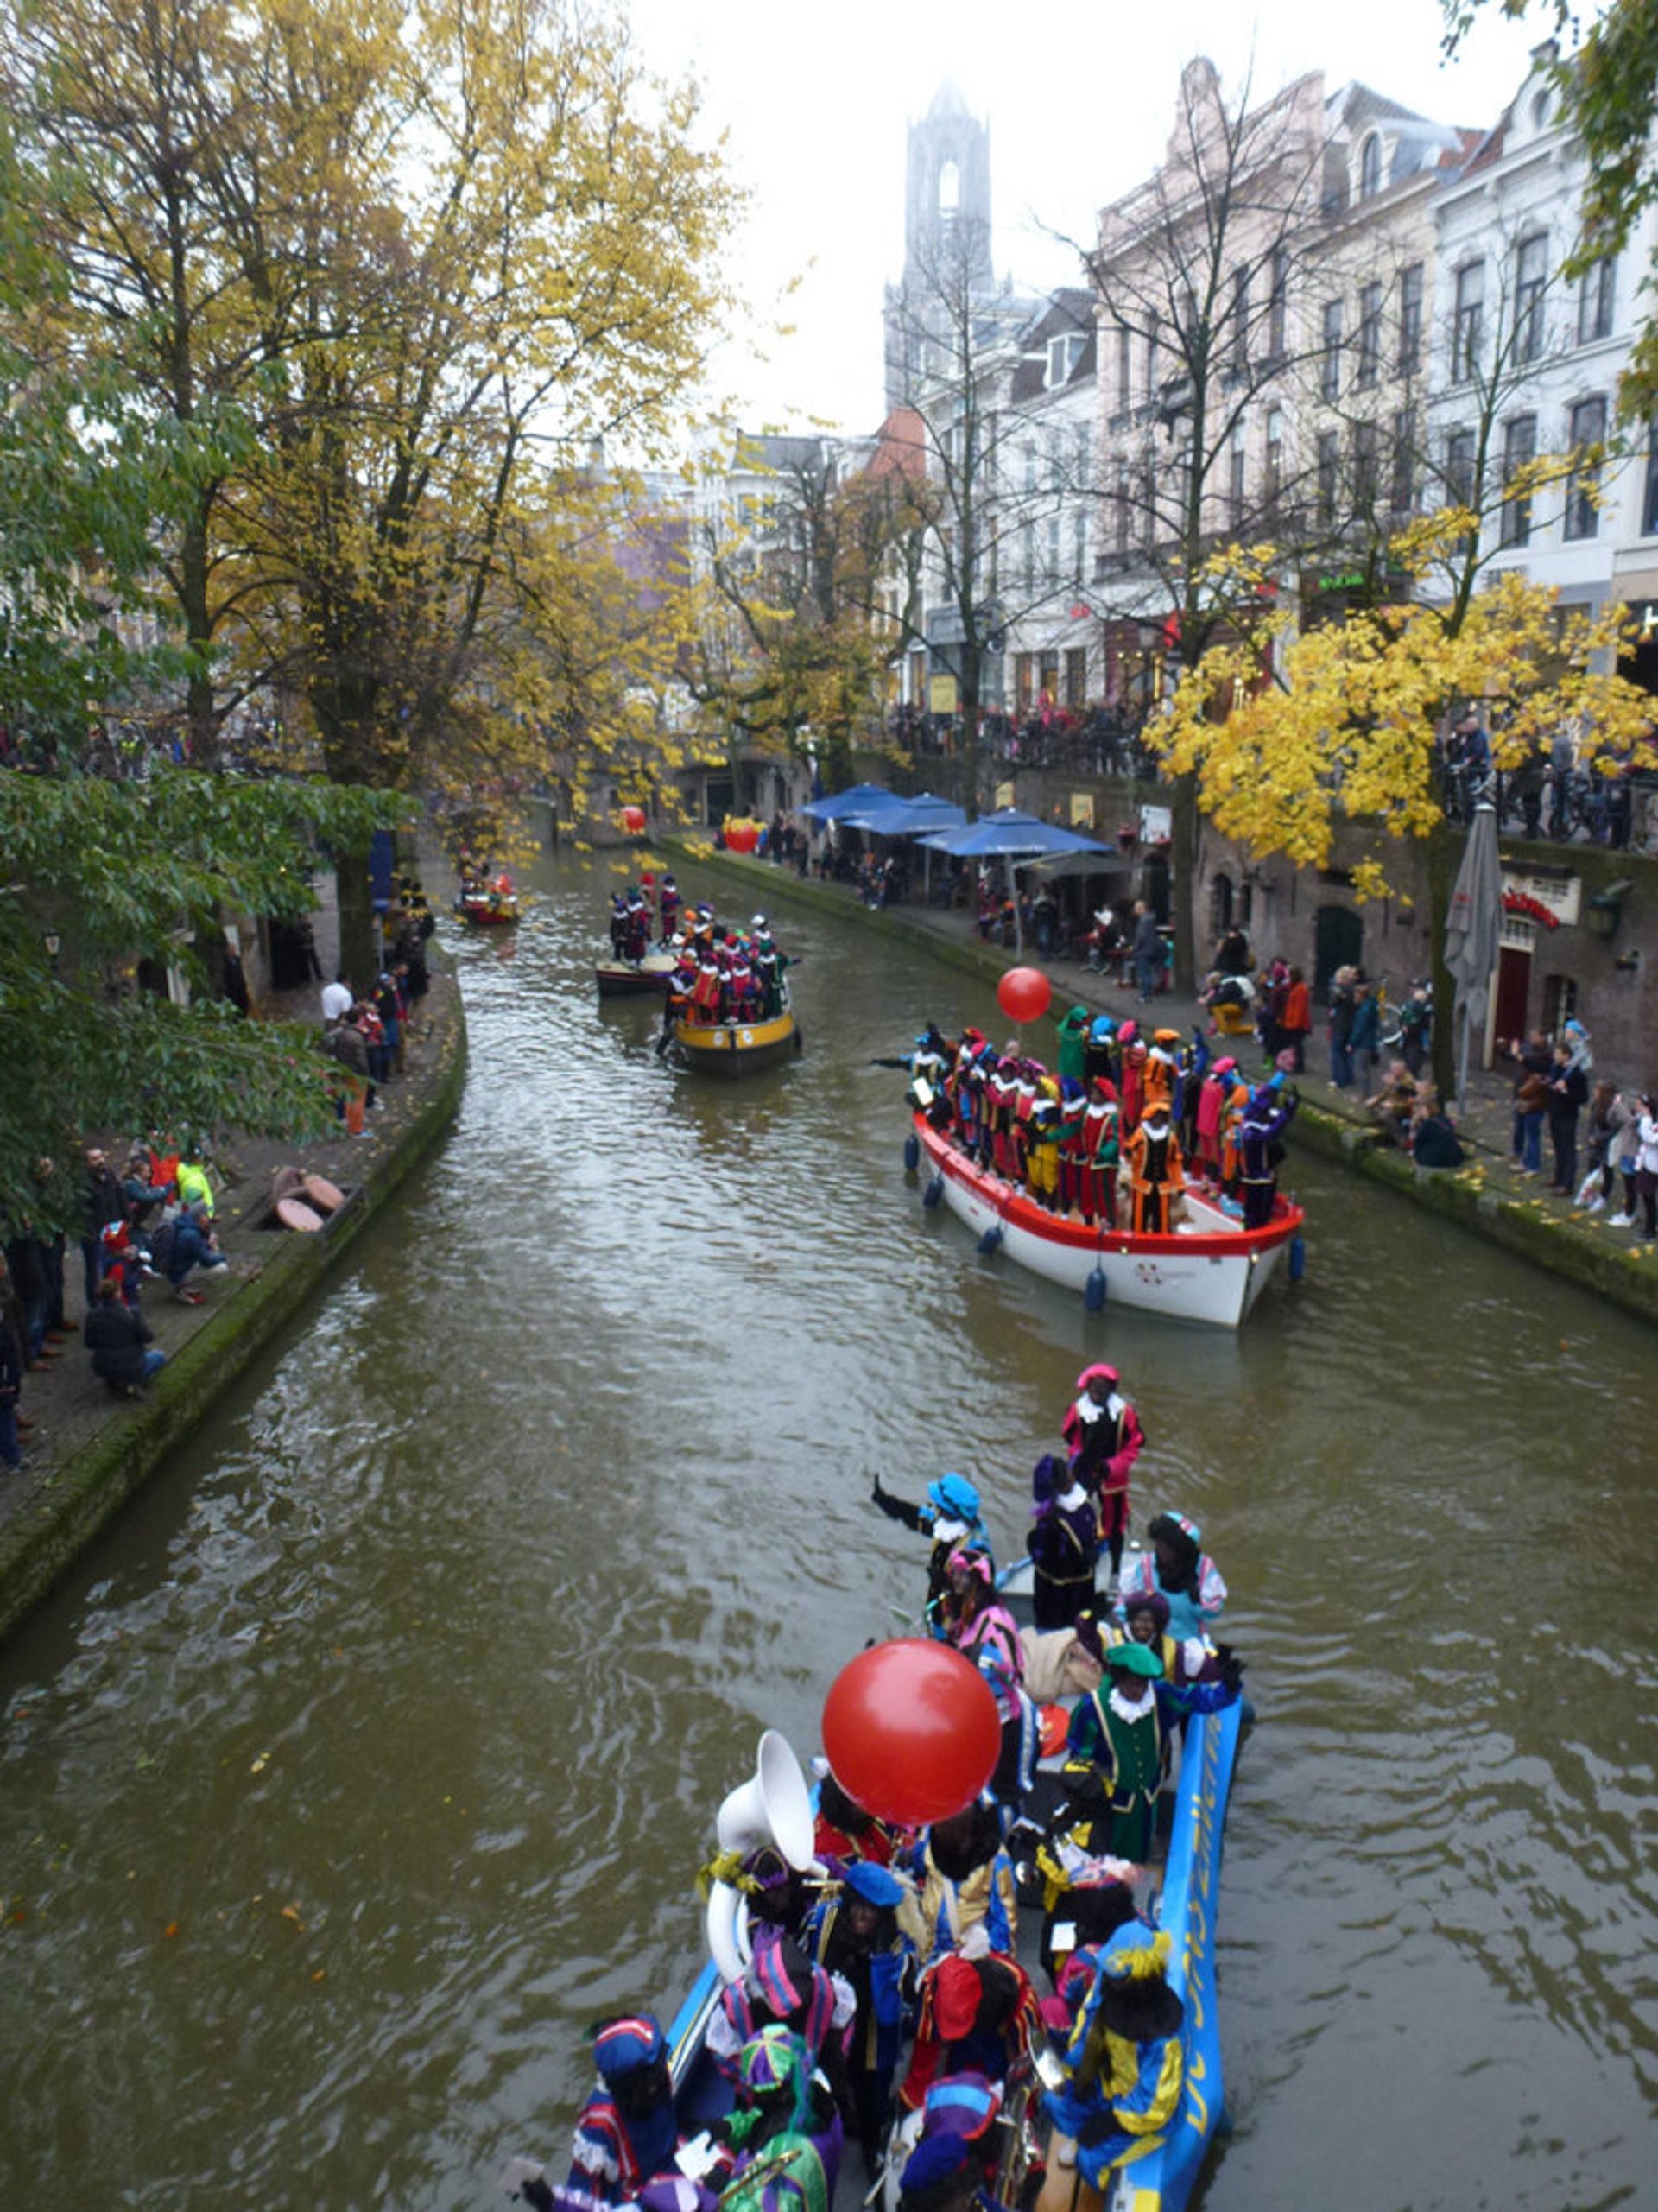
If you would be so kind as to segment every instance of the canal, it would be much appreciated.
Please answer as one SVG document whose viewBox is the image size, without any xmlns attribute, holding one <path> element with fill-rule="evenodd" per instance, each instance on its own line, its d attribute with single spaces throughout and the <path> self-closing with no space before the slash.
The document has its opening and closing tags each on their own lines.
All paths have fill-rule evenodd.
<svg viewBox="0 0 1658 2212">
<path fill-rule="evenodd" d="M 473 1053 L 461 1121 L 392 1220 L 0 1660 L 1 2202 L 19 2207 L 478 2207 L 512 2151 L 563 2160 L 592 2020 L 686 1985 L 713 1810 L 772 1723 L 807 1754 L 836 1666 L 915 1605 L 925 1551 L 866 1502 L 871 1471 L 911 1494 L 946 1467 L 977 1476 L 1003 1556 L 1019 1549 L 1029 1482 L 1086 1358 L 1115 1360 L 1149 1433 L 1136 1478 L 1136 1524 L 1167 1503 L 1196 1515 L 1234 1593 L 1229 1619 L 1258 1709 L 1231 1804 L 1219 1930 L 1222 2019 L 1235 2131 L 1204 2193 L 1206 2211 L 1649 2203 L 1658 2069 L 1658 1681 L 1651 1594 L 1658 1572 L 1658 1373 L 1648 1331 L 1329 1168 L 1291 1159 L 1311 1220 L 1306 1281 L 1274 1290 L 1239 1336 L 1105 1311 L 991 1263 L 902 1176 L 900 1077 L 875 1065 L 922 1024 L 993 1020 L 985 987 L 836 920 L 776 911 L 807 1041 L 797 1064 L 736 1090 L 694 1087 L 653 1056 L 654 1009 L 595 1005 L 589 967 L 615 874 L 577 859 L 544 864 L 516 939 L 459 946 Z"/>
</svg>

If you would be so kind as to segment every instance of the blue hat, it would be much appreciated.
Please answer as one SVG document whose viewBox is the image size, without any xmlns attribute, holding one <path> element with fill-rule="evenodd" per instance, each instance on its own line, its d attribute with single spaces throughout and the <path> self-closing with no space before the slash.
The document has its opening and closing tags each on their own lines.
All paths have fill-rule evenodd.
<svg viewBox="0 0 1658 2212">
<path fill-rule="evenodd" d="M 1115 1031 L 1116 1024 L 1111 1016 L 1103 1014 L 1096 1017 L 1092 1024 L 1091 1036 L 1094 1041 L 1103 1043 L 1110 1040 Z"/>
<path fill-rule="evenodd" d="M 927 1494 L 933 1505 L 949 1517 L 971 1524 L 978 1521 L 980 1512 L 979 1496 L 975 1486 L 959 1473 L 950 1472 L 929 1483 Z"/>
<path fill-rule="evenodd" d="M 842 1879 L 845 1889 L 872 1905 L 883 1908 L 896 1907 L 905 1894 L 904 1884 L 887 1868 L 866 1860 L 856 1860 L 847 1865 Z"/>
<path fill-rule="evenodd" d="M 626 2016 L 606 2023 L 594 2035 L 593 2048 L 597 2069 L 605 2083 L 611 2084 L 630 2074 L 652 2065 L 666 2055 L 666 2041 L 660 2025 L 652 2015 Z"/>
<path fill-rule="evenodd" d="M 1066 1076 L 1060 1079 L 1060 1088 L 1061 1099 L 1066 1102 L 1080 1100 L 1085 1096 L 1085 1089 L 1081 1081 L 1073 1077 Z"/>
<path fill-rule="evenodd" d="M 923 2191 L 965 2171 L 974 2156 L 966 2138 L 953 2130 L 923 2136 L 905 2164 L 900 2182 L 903 2191 Z"/>
</svg>

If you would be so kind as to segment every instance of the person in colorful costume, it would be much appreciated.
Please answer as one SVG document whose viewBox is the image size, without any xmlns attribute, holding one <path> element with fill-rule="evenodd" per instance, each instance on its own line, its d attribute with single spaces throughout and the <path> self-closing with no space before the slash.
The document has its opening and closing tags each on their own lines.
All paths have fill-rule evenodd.
<svg viewBox="0 0 1658 2212">
<path fill-rule="evenodd" d="M 813 1857 L 834 1862 L 836 1867 L 843 1870 L 861 1860 L 883 1868 L 890 1864 L 896 1847 L 893 1829 L 855 1802 L 845 1791 L 832 1772 L 824 1772 L 820 1781 L 814 1824 Z"/>
<path fill-rule="evenodd" d="M 1221 1683 L 1235 1689 L 1240 1688 L 1243 1665 L 1228 1645 L 1213 1644 L 1206 1636 L 1178 1638 L 1168 1632 L 1172 1609 L 1168 1600 L 1160 1590 L 1136 1590 L 1121 1602 L 1122 1627 L 1113 1634 L 1102 1631 L 1104 1639 L 1142 1643 L 1158 1653 L 1173 1701 L 1183 1710 L 1199 1709 L 1196 1702 L 1185 1694 L 1196 1686 Z"/>
<path fill-rule="evenodd" d="M 682 899 L 673 872 L 664 873 L 657 891 L 661 939 L 666 941 L 673 937 L 676 929 L 682 904 Z"/>
<path fill-rule="evenodd" d="M 1075 1955 L 1064 1986 L 1073 2019 L 1061 2053 L 1068 2079 L 1045 2101 L 1055 2139 L 1050 2148 L 1051 2168 L 1061 2175 L 1073 2164 L 1092 2187 L 1104 2191 L 1114 2170 L 1134 2164 L 1159 2145 L 1179 2109 L 1184 2082 L 1181 2038 L 1185 2007 L 1166 1980 L 1173 1948 L 1168 1936 L 1136 1921 L 1123 1924 L 1103 1945 Z"/>
<path fill-rule="evenodd" d="M 1148 1101 L 1143 1119 L 1122 1140 L 1122 1150 L 1130 1176 L 1133 1204 L 1132 1229 L 1136 1234 L 1168 1234 L 1172 1230 L 1172 1202 L 1186 1186 L 1180 1147 L 1166 1105 L 1160 1100 Z"/>
<path fill-rule="evenodd" d="M 1129 1520 L 1130 1474 L 1145 1441 L 1144 1433 L 1135 1407 L 1120 1394 L 1118 1371 L 1103 1363 L 1087 1366 L 1077 1379 L 1078 1396 L 1065 1415 L 1061 1425 L 1073 1475 L 1098 1501 L 1100 1542 L 1109 1554 L 1113 1584 L 1120 1573 Z"/>
<path fill-rule="evenodd" d="M 1023 1657 L 1017 1626 L 1007 1607 L 994 1595 L 994 1566 L 986 1550 L 965 1546 L 952 1552 L 946 1568 L 949 1585 L 940 1609 L 946 1640 L 975 1666 L 992 1690 L 1002 1728 L 1002 1751 L 988 1788 L 999 1804 L 1016 1810 L 1028 1789 L 1034 1771 L 1036 1734 L 1034 1711 L 1022 1689 Z"/>
<path fill-rule="evenodd" d="M 1037 1080 L 1030 1108 L 1025 1122 L 1025 1179 L 1030 1196 L 1047 1211 L 1056 1211 L 1059 1201 L 1060 1172 L 1060 1112 L 1058 1087 L 1050 1076 Z"/>
<path fill-rule="evenodd" d="M 957 1949 L 971 1955 L 1013 1953 L 1016 1937 L 1018 1911 L 1013 1861 L 1002 1842 L 1000 1824 L 993 1808 L 977 1799 L 960 1812 L 933 1824 L 926 1838 L 912 1853 L 909 1864 L 920 1880 L 923 1964 Z"/>
<path fill-rule="evenodd" d="M 1041 2026 L 1041 2007 L 1028 1976 L 1012 1956 L 997 1954 L 972 1959 L 953 1953 L 937 1961 L 924 1976 L 911 2062 L 898 2092 L 899 2102 L 910 2111 L 921 2107 L 940 2076 L 973 2071 L 998 2084 L 1025 2062 Z"/>
<path fill-rule="evenodd" d="M 1060 1076 L 1081 1082 L 1085 1076 L 1085 1057 L 1092 1022 L 1088 1008 L 1075 1004 L 1056 1024 L 1059 1037 L 1058 1071 Z"/>
<path fill-rule="evenodd" d="M 851 1990 L 856 2006 L 842 2046 L 839 2076 L 841 2110 L 846 2124 L 857 2136 L 868 2170 L 874 2173 L 890 2115 L 893 2077 L 901 2048 L 916 1948 L 901 1923 L 901 1911 L 914 1905 L 914 1891 L 889 1868 L 862 1860 L 847 1865 L 839 1891 L 814 1907 L 807 1924 L 807 1942 L 818 1963 Z"/>
<path fill-rule="evenodd" d="M 778 1925 L 762 1925 L 754 1930 L 752 1955 L 739 1980 L 723 1987 L 706 2031 L 706 2050 L 721 2072 L 735 2081 L 742 2048 L 763 2028 L 777 2024 L 800 2038 L 813 2066 L 824 2052 L 832 2026 L 845 2027 L 851 2018 L 851 2001 L 839 1998 L 828 1974 Z"/>
<path fill-rule="evenodd" d="M 654 2016 L 641 2014 L 614 2019 L 596 2031 L 592 2050 L 601 2086 L 588 2099 L 577 2122 L 569 2178 L 559 2190 L 526 2180 L 522 2193 L 538 2212 L 590 2212 L 632 2202 L 647 2182 L 671 2170 L 680 2140 L 664 2035 Z"/>
<path fill-rule="evenodd" d="M 1096 1841 L 1110 1856 L 1142 1865 L 1149 1857 L 1154 1832 L 1155 1807 L 1165 1770 L 1168 1727 L 1165 1709 L 1154 1689 L 1164 1673 L 1161 1658 L 1147 1646 L 1124 1642 L 1105 1645 L 1102 1654 L 1106 1675 L 1099 1688 L 1075 1707 L 1068 1727 L 1064 1781 L 1074 1808 L 1094 1819 Z"/>
<path fill-rule="evenodd" d="M 948 1566 L 952 1555 L 965 1543 L 981 1549 L 990 1556 L 989 1539 L 981 1518 L 978 1493 L 973 1484 L 959 1473 L 949 1472 L 928 1483 L 926 1501 L 915 1505 L 885 1490 L 878 1473 L 872 1477 L 871 1499 L 886 1516 L 932 1537 L 926 1611 L 931 1633 L 941 1638 L 944 1632 L 938 1612 L 948 1588 Z"/>
<path fill-rule="evenodd" d="M 1004 2212 L 987 2190 L 982 2156 L 971 2139 L 952 2128 L 925 2132 L 902 2168 L 898 2212 Z"/>
<path fill-rule="evenodd" d="M 1095 1567 L 1099 1548 L 1098 1519 L 1094 1504 L 1069 1463 L 1047 1454 L 1037 1461 L 1032 1474 L 1033 1523 L 1027 1547 L 1034 1568 L 1034 1626 L 1040 1632 L 1069 1628 L 1094 1605 Z"/>
<path fill-rule="evenodd" d="M 1221 1131 L 1223 1115 L 1237 1070 L 1236 1058 L 1226 1056 L 1217 1059 L 1199 1086 L 1194 1123 L 1196 1176 L 1200 1183 L 1218 1188 L 1222 1181 Z"/>
<path fill-rule="evenodd" d="M 1078 1144 L 1083 1163 L 1078 1177 L 1077 1204 L 1089 1226 L 1102 1218 L 1109 1227 L 1116 1226 L 1116 1188 L 1119 1152 L 1119 1110 L 1109 1082 L 1097 1081 L 1084 1110 L 1081 1135 Z"/>
<path fill-rule="evenodd" d="M 1282 1097 L 1271 1084 L 1258 1087 L 1252 1094 L 1239 1131 L 1240 1169 L 1245 1228 L 1264 1227 L 1272 1218 L 1276 1190 L 1276 1168 L 1275 1153 L 1298 1107 L 1299 1099 L 1293 1092 Z"/>
<path fill-rule="evenodd" d="M 811 2063 L 799 2038 L 778 2025 L 763 2029 L 744 2045 L 738 2057 L 736 2107 L 722 2124 L 721 2133 L 737 2159 L 717 2201 L 725 2212 L 830 2212 L 845 2136 L 833 2100 L 813 2082 Z"/>
<path fill-rule="evenodd" d="M 1201 1550 L 1201 1530 L 1185 1514 L 1165 1511 L 1155 1515 L 1148 1526 L 1151 1553 L 1137 1555 L 1122 1581 L 1119 1600 L 1125 1608 L 1136 1595 L 1155 1591 L 1163 1595 L 1170 1606 L 1169 1632 L 1178 1638 L 1206 1638 L 1225 1607 L 1228 1589 L 1212 1560 Z"/>
</svg>

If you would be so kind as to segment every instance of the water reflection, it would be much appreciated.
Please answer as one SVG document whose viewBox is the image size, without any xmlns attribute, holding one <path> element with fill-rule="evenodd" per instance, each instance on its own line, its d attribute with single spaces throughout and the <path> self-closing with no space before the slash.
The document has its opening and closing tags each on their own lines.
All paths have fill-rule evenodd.
<svg viewBox="0 0 1658 2212">
<path fill-rule="evenodd" d="M 268 2203 L 475 2205 L 509 2149 L 558 2146 L 584 2080 L 579 2031 L 603 2010 L 680 1986 L 709 1812 L 769 1721 L 807 1748 L 833 1667 L 916 1599 L 921 1557 L 865 1500 L 871 1468 L 903 1487 L 954 1464 L 982 1479 L 1004 1550 L 1024 1524 L 1029 1463 L 1050 1439 L 1081 1360 L 1108 1350 L 1137 1397 L 1149 1433 L 1137 1515 L 1174 1502 L 1199 1518 L 1230 1580 L 1262 1723 L 1244 1750 L 1229 1839 L 1222 1921 L 1223 2014 L 1237 2132 L 1206 2193 L 1209 2211 L 1339 2199 L 1355 2206 L 1636 2202 L 1646 2185 L 1655 2065 L 1655 1662 L 1648 1616 L 1658 1522 L 1646 1474 L 1658 1398 L 1644 1331 L 1327 1169 L 1294 1164 L 1312 1216 L 1309 1274 L 1237 1336 L 1106 1312 L 992 1262 L 902 1174 L 896 1077 L 870 1065 L 921 1027 L 993 1017 L 974 981 L 772 898 L 807 1038 L 801 1060 L 730 1089 L 677 1074 L 655 1057 L 655 1008 L 595 1003 L 589 967 L 612 877 L 575 862 L 547 870 L 514 946 L 462 944 L 473 1071 L 455 1138 L 325 1298 L 3 1661 L 0 1852 L 9 1905 L 0 2044 L 9 2088 L 0 2197 L 43 2204 L 92 2184 L 156 2212 L 256 2189 Z"/>
</svg>

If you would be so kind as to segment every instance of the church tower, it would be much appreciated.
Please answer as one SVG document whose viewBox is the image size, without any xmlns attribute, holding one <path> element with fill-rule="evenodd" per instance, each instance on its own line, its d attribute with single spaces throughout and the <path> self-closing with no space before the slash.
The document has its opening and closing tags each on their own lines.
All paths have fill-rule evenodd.
<svg viewBox="0 0 1658 2212">
<path fill-rule="evenodd" d="M 922 357 L 927 325 L 938 320 L 940 302 L 963 287 L 971 295 L 989 294 L 993 287 L 990 231 L 990 127 L 971 114 L 957 86 L 946 78 L 923 119 L 908 126 L 904 269 L 902 283 L 885 291 L 886 403 L 889 410 L 912 403 L 923 369 Z"/>
</svg>

